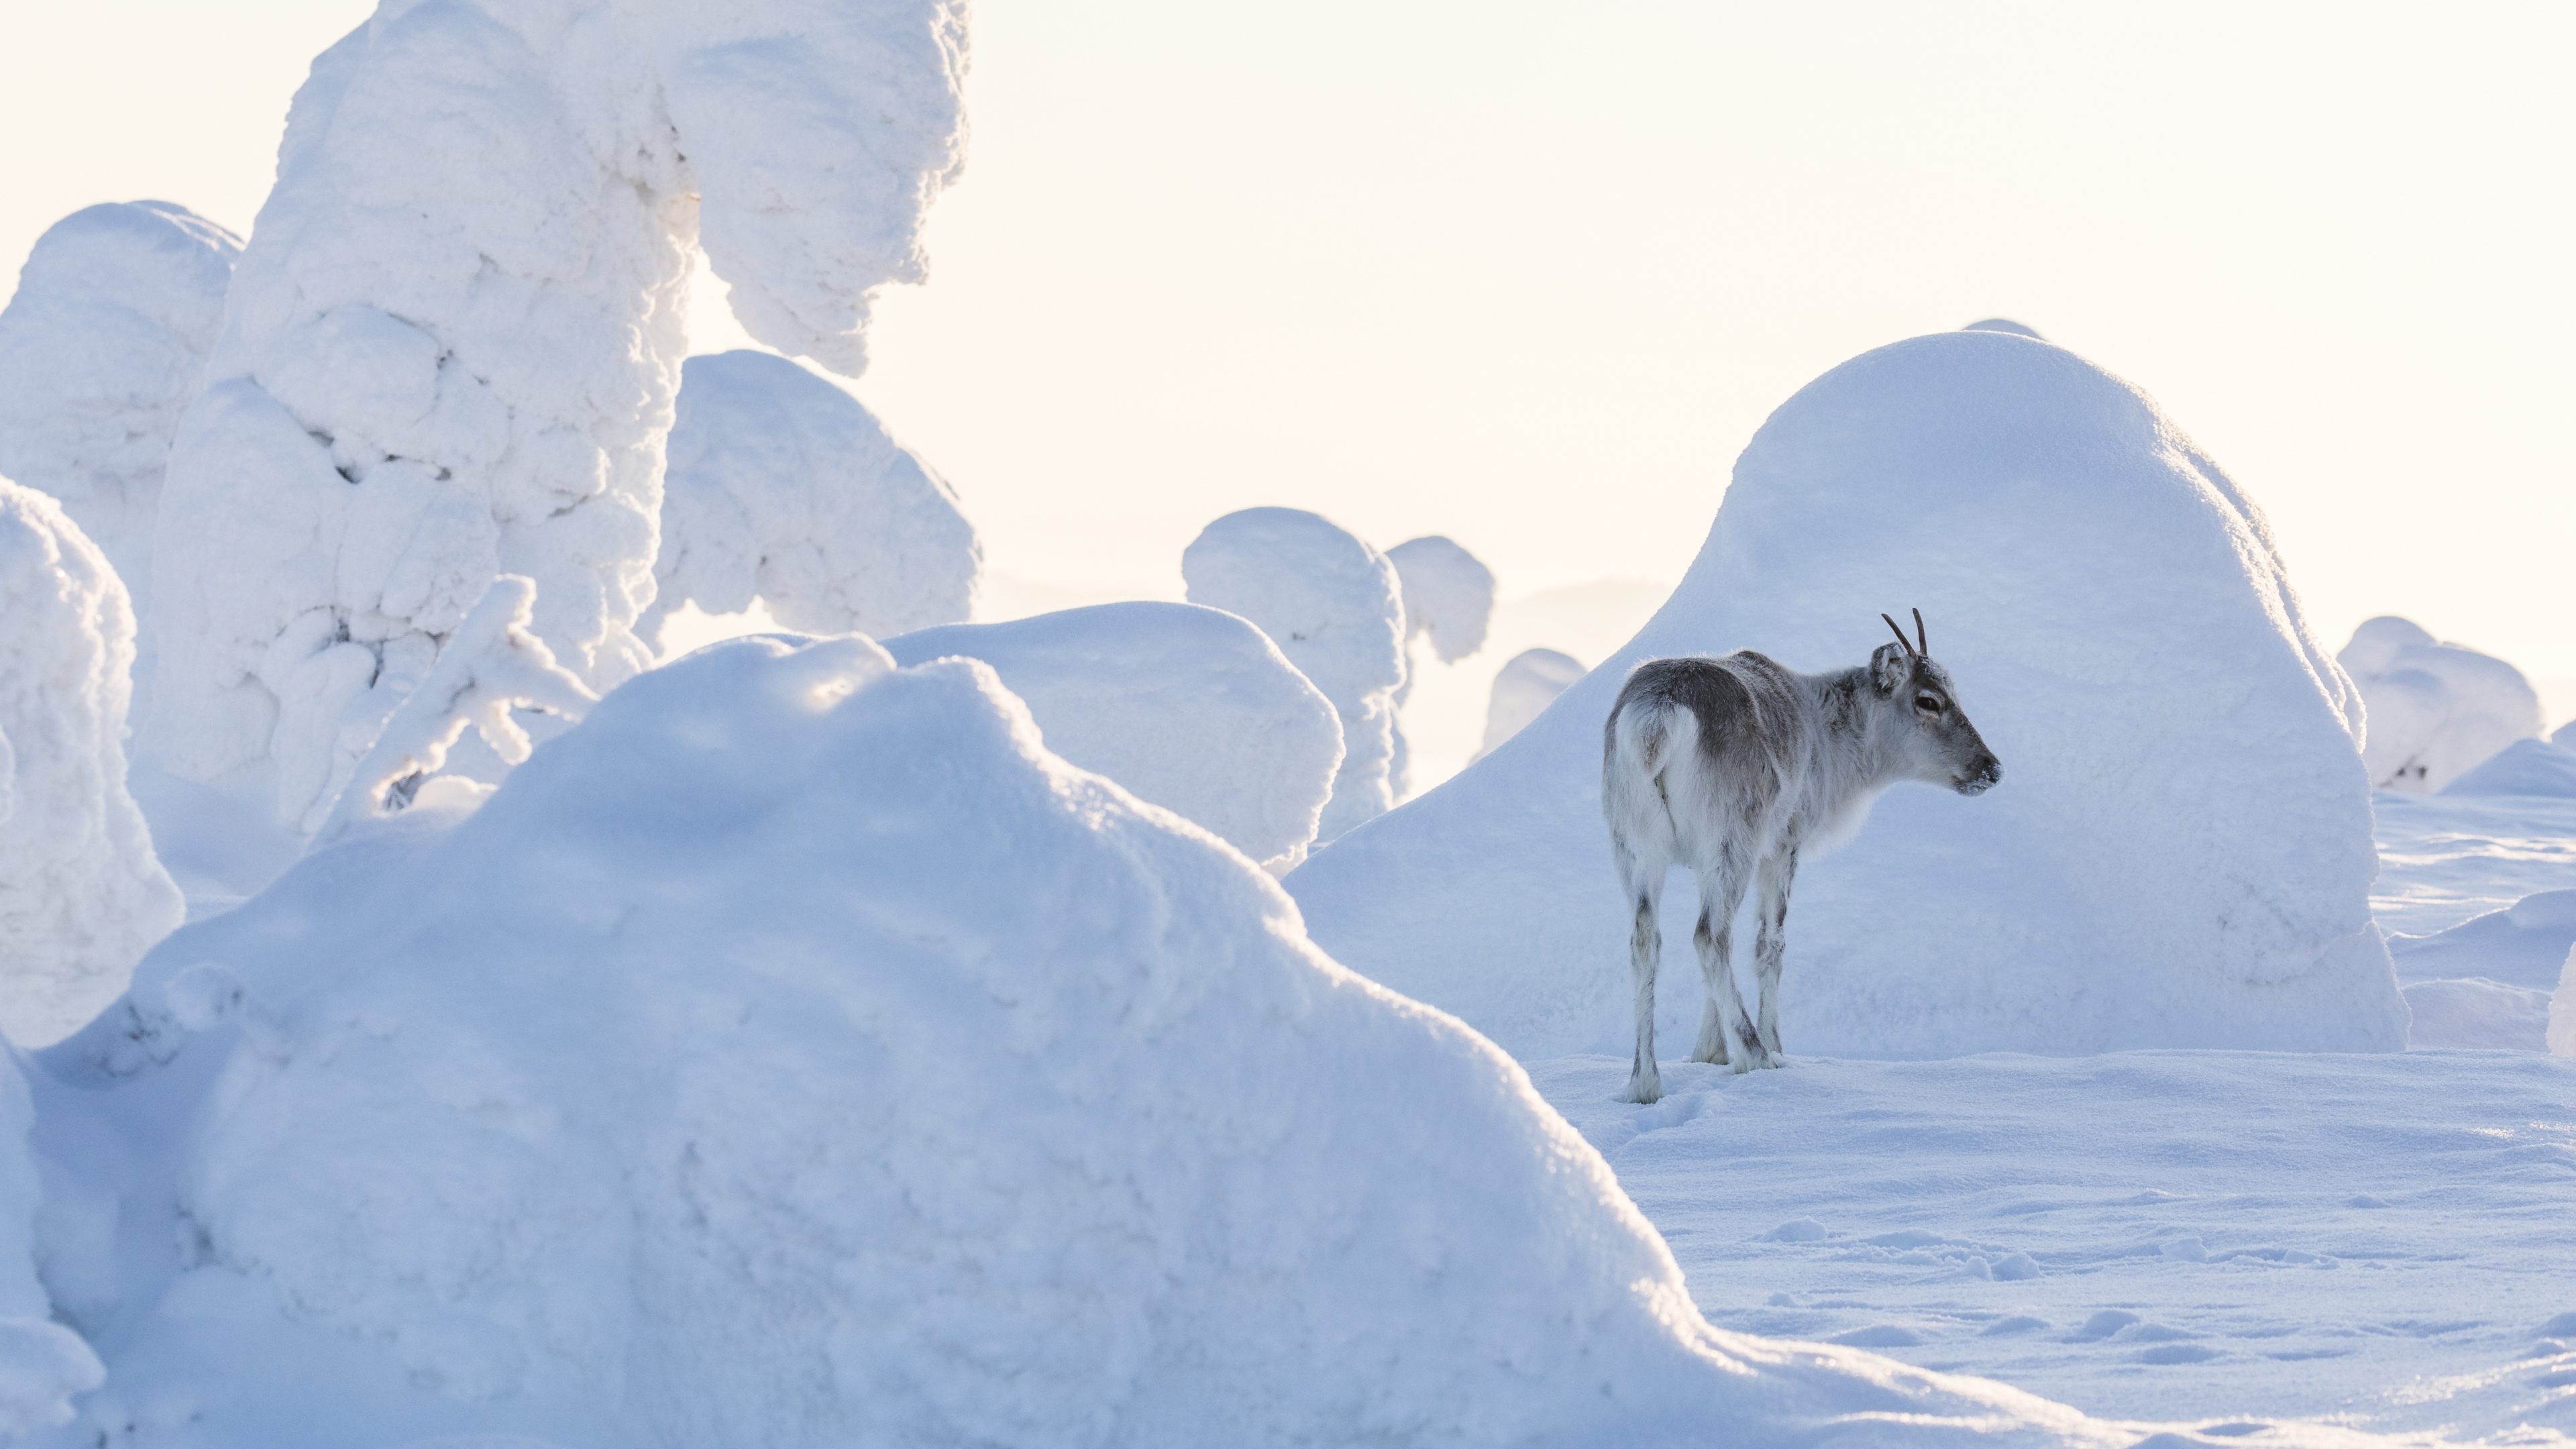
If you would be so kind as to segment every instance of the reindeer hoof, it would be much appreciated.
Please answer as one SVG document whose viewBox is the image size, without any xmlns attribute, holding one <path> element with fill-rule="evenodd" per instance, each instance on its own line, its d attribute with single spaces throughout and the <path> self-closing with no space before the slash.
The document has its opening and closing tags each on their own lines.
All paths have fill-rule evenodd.
<svg viewBox="0 0 2576 1449">
<path fill-rule="evenodd" d="M 1663 1095 L 1659 1075 L 1646 1078 L 1632 1078 L 1626 1090 L 1619 1100 L 1642 1105 L 1652 1104 L 1660 1100 Z"/>
</svg>

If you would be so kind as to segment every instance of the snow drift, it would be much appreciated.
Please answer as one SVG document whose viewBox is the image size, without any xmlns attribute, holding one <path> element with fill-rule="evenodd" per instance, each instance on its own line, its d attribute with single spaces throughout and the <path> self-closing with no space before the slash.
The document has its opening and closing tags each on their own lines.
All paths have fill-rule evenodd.
<svg viewBox="0 0 2576 1449">
<path fill-rule="evenodd" d="M 148 597 L 152 533 L 168 453 L 181 411 L 198 390 L 217 333 L 239 241 L 222 227 L 169 202 L 145 201 L 91 206 L 56 223 L 38 239 L 21 273 L 17 291 L 0 318 L 0 475 L 52 495 L 109 560 L 142 614 Z"/>
<path fill-rule="evenodd" d="M 1319 514 L 1271 506 L 1238 511 L 1211 522 L 1183 553 L 1183 573 L 1189 601 L 1239 614 L 1264 631 L 1333 704 L 1341 719 L 1344 752 L 1317 838 L 1326 842 L 1393 805 L 1397 690 L 1405 681 L 1404 612 L 1396 572 L 1385 555 Z"/>
<path fill-rule="evenodd" d="M 293 104 L 271 192 L 239 265 L 205 389 L 183 416 L 171 456 L 156 544 L 155 605 L 162 648 L 149 740 L 174 771 L 204 782 L 269 765 L 280 819 L 315 828 L 381 725 L 495 576 L 508 570 L 536 581 L 535 632 L 587 686 L 604 689 L 651 662 L 632 626 L 650 598 L 663 453 L 681 361 L 686 278 L 699 241 L 755 339 L 850 373 L 861 369 L 870 295 L 884 283 L 921 278 L 921 213 L 959 166 L 965 16 L 954 0 L 895 0 L 855 7 L 810 0 L 569 0 L 549 5 L 392 0 L 318 59 Z"/>
<path fill-rule="evenodd" d="M 2163 1045 L 2390 1050 L 2404 1045 L 2405 1013 L 2365 893 L 2376 871 L 2369 792 L 2353 746 L 2360 708 L 2334 661 L 2310 638 L 2262 514 L 2143 394 L 2066 350 L 2010 334 L 1968 330 L 1900 342 L 1840 365 L 1775 411 L 1741 458 L 1703 551 L 1672 598 L 1629 646 L 1585 677 L 1532 726 L 1451 782 L 1320 852 L 1288 880 L 1318 943 L 1357 970 L 1460 1015 L 1519 1056 L 1626 1049 L 1627 925 L 1597 804 L 1602 720 L 1629 669 L 1647 657 L 1754 647 L 1807 671 L 1856 666 L 1887 636 L 1877 614 L 1919 605 L 1967 710 L 2004 762 L 2006 783 L 1980 800 L 1899 785 L 1845 851 L 1803 866 L 1790 919 L 1782 1017 L 1789 1053 L 1942 1057 L 1990 1049 L 2062 1053 Z M 1687 930 L 1692 891 L 1669 901 L 1661 1026 L 1679 1034 L 1700 1010 Z"/>
<path fill-rule="evenodd" d="M 1128 602 L 1073 609 L 1010 622 L 932 628 L 884 641 L 895 662 L 907 666 L 950 655 L 983 660 L 1030 710 L 1050 752 L 1202 825 L 1277 874 L 1300 862 L 1313 838 L 1340 760 L 1340 726 L 1332 705 L 1258 628 L 1224 611 L 1186 604 Z"/>
<path fill-rule="evenodd" d="M 786 358 L 745 350 L 688 358 L 669 440 L 654 601 L 637 627 L 647 640 L 657 637 L 663 616 L 686 600 L 710 614 L 740 613 L 762 599 L 780 625 L 799 632 L 889 634 L 965 620 L 971 615 L 981 564 L 980 544 L 947 484 L 898 443 L 855 397 Z"/>
<path fill-rule="evenodd" d="M 1557 650 L 1536 648 L 1523 651 L 1505 663 L 1492 682 L 1483 739 L 1476 757 L 1483 758 L 1526 727 L 1587 672 L 1578 660 Z"/>
<path fill-rule="evenodd" d="M 2439 793 L 2463 796 L 2530 796 L 2576 798 L 2576 751 L 2536 738 L 2520 738 L 2451 780 Z"/>
<path fill-rule="evenodd" d="M 49 497 L 0 479 L 0 726 L 0 1032 L 21 1045 L 49 1043 L 83 1024 L 121 992 L 134 962 L 182 919 L 181 896 L 157 859 L 143 818 L 128 793 L 124 745 L 134 627 L 125 591 L 105 558 Z"/>
<path fill-rule="evenodd" d="M 2464 646 L 2442 642 L 2403 617 L 2383 616 L 2362 623 L 2337 660 L 2360 689 L 2368 711 L 2363 757 L 2375 786 L 2426 793 L 2438 791 L 2518 739 L 2538 737 L 2543 723 L 2535 689 L 2514 665 Z"/>
<path fill-rule="evenodd" d="M 653 1444 L 1704 1443 L 1714 1424 L 1750 1441 L 1873 1440 L 1900 1414 L 1909 1442 L 2118 1442 L 2105 1427 L 2006 1388 L 1911 1370 L 1851 1349 L 1773 1344 L 1714 1331 L 1693 1308 L 1671 1256 L 1595 1154 L 1484 1040 L 1338 967 L 1304 940 L 1292 902 L 1233 850 L 1045 752 L 1029 716 L 980 662 L 948 660 L 900 671 L 864 638 L 799 643 L 773 636 L 719 644 L 627 683 L 450 827 L 420 815 L 307 859 L 257 902 L 184 932 L 150 959 L 123 1007 L 47 1059 L 88 1108 L 174 1142 L 174 1177 L 130 1184 L 121 1208 L 168 1263 L 126 1276 L 107 1394 L 80 1429 L 124 1443 L 398 1443 L 427 1434 L 530 1434 L 576 1449 Z"/>
</svg>

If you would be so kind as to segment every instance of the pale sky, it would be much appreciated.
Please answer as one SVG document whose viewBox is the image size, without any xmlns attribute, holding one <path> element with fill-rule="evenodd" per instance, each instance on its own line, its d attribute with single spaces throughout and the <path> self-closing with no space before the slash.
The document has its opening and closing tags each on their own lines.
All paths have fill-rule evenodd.
<svg viewBox="0 0 2576 1449">
<path fill-rule="evenodd" d="M 1703 537 L 1735 455 L 1767 413 L 1820 371 L 1878 344 L 2003 313 L 2144 386 L 2269 511 L 2316 626 L 2335 647 L 2365 615 L 2393 611 L 2548 677 L 2576 678 L 2576 407 L 2576 6 L 1758 5 L 1430 0 L 1256 5 L 1195 0 L 979 0 L 968 175 L 932 215 L 932 283 L 886 297 L 862 396 L 961 490 L 997 572 L 1084 589 L 1173 594 L 1180 550 L 1209 517 L 1254 503 L 1315 507 L 1381 544 L 1446 531 L 1489 560 L 1507 596 L 1608 577 L 1676 579 Z M 0 267 L 12 271 L 45 224 L 93 200 L 166 198 L 246 230 L 266 188 L 285 105 L 311 56 L 372 8 L 365 0 L 93 0 L 0 19 Z M 713 297 L 699 306 L 701 347 L 738 340 Z"/>
</svg>

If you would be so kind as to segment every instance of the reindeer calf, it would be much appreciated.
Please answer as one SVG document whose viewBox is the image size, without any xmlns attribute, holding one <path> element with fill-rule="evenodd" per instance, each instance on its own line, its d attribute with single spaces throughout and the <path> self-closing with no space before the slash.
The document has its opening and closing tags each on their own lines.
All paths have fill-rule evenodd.
<svg viewBox="0 0 2576 1449">
<path fill-rule="evenodd" d="M 1879 646 L 1865 667 L 1818 675 L 1799 674 L 1756 652 L 1647 661 L 1631 672 L 1605 723 L 1603 799 L 1615 864 L 1631 907 L 1637 1045 L 1626 1100 L 1651 1103 L 1662 1096 L 1653 1043 L 1654 989 L 1661 947 L 1658 905 L 1669 867 L 1687 864 L 1697 877 L 1701 908 L 1694 933 L 1707 995 L 1693 1060 L 1750 1068 L 1776 1066 L 1781 1052 L 1777 1012 L 1788 899 L 1800 852 L 1831 844 L 1856 827 L 1874 797 L 1899 780 L 1920 780 L 1976 796 L 2000 781 L 2001 765 L 1959 706 L 1949 674 L 1930 658 L 1919 611 L 1912 641 L 1889 619 L 1898 643 Z M 1732 923 L 1750 880 L 1757 880 L 1759 1024 L 1748 1022 L 1732 971 Z"/>
</svg>

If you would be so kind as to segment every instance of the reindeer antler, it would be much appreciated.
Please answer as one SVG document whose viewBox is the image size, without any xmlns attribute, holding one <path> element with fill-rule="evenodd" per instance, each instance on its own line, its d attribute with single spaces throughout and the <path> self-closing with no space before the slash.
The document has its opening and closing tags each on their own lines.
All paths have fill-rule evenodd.
<svg viewBox="0 0 2576 1449">
<path fill-rule="evenodd" d="M 1918 607 L 1911 610 L 1916 627 L 1916 651 L 1919 657 L 1928 658 L 1928 643 L 1924 636 L 1924 624 Z"/>
<path fill-rule="evenodd" d="M 1882 618 L 1888 625 L 1909 657 L 1921 657 L 1920 652 L 1913 641 L 1908 640 L 1901 627 L 1888 614 L 1882 613 Z M 1920 623 L 1918 611 L 1917 615 L 1918 629 Z"/>
</svg>

